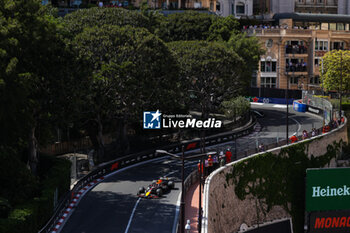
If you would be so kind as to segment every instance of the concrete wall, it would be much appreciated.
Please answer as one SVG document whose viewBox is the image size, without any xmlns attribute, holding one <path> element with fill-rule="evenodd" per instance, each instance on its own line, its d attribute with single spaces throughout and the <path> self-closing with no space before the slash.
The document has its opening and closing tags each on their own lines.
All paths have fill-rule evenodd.
<svg viewBox="0 0 350 233">
<path fill-rule="evenodd" d="M 350 12 L 350 5 L 349 0 L 338 0 L 338 14 L 348 14 L 349 16 Z"/>
<path fill-rule="evenodd" d="M 256 224 L 286 217 L 290 217 L 287 212 L 280 207 L 276 206 L 265 216 L 261 215 L 262 211 L 256 207 L 256 202 L 255 198 L 251 196 L 242 201 L 236 197 L 233 184 L 227 187 L 226 183 L 225 174 L 232 172 L 232 165 L 234 162 L 218 170 L 208 177 L 205 184 L 204 192 L 204 213 L 203 232 L 214 233 L 229 233 L 238 231 L 242 223 L 252 226 Z M 345 124 L 342 127 L 334 130 L 326 134 L 318 136 L 309 145 L 307 152 L 310 158 L 312 153 L 315 156 L 323 155 L 326 151 L 328 145 L 340 140 L 347 142 L 347 129 Z M 268 151 L 277 154 L 278 154 L 282 147 Z M 330 167 L 335 167 L 336 165 L 335 161 L 332 161 Z"/>
<path fill-rule="evenodd" d="M 218 2 L 220 2 L 221 7 L 220 11 L 216 11 L 216 13 L 220 15 L 225 17 L 230 15 L 234 15 L 235 17 L 240 18 L 242 15 L 236 14 L 236 5 L 239 4 L 244 4 L 245 8 L 245 12 L 243 15 L 248 16 L 254 15 L 253 14 L 253 0 L 218 0 Z"/>
<path fill-rule="evenodd" d="M 295 1 L 293 0 L 272 0 L 271 3 L 272 9 L 271 9 L 273 14 L 280 13 L 290 13 L 294 12 L 295 8 Z"/>
</svg>

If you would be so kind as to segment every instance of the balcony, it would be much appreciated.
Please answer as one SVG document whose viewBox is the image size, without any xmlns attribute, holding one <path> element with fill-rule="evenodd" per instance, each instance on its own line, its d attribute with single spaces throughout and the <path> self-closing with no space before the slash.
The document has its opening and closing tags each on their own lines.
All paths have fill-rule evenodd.
<svg viewBox="0 0 350 233">
<path fill-rule="evenodd" d="M 307 47 L 302 45 L 286 45 L 286 48 L 285 53 L 288 54 L 307 54 Z"/>
<path fill-rule="evenodd" d="M 307 72 L 307 66 L 304 64 L 295 64 L 291 65 L 286 65 L 286 72 Z"/>
</svg>

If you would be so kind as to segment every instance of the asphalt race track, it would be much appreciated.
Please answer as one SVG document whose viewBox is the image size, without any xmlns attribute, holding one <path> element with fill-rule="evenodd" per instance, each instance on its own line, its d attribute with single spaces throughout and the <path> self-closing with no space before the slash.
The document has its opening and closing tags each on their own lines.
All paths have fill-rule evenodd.
<svg viewBox="0 0 350 233">
<path fill-rule="evenodd" d="M 67 233 L 134 233 L 138 232 L 147 233 L 172 233 L 175 228 L 181 188 L 181 183 L 179 178 L 175 184 L 175 189 L 158 199 L 140 199 L 136 194 L 140 186 L 145 187 L 160 176 L 167 176 L 180 178 L 181 174 L 181 166 L 179 161 L 174 161 L 167 157 L 145 164 L 133 167 L 107 178 L 84 196 L 69 218 L 60 232 Z M 256 128 L 256 132 L 236 140 L 238 150 L 245 150 L 249 148 L 255 148 L 258 143 L 269 144 L 286 138 L 286 127 L 285 108 L 277 107 L 273 107 L 273 105 L 252 105 L 252 108 L 264 113 L 265 117 L 257 119 L 259 123 Z M 309 132 L 313 127 L 318 128 L 322 126 L 322 118 L 309 114 L 295 112 L 290 108 L 289 121 L 289 137 L 294 134 L 300 135 L 305 128 Z M 224 150 L 229 147 L 234 151 L 235 146 L 234 141 L 216 146 L 209 150 Z M 187 161 L 185 166 L 186 170 L 185 175 L 188 175 L 192 170 L 196 168 L 197 161 Z"/>
</svg>

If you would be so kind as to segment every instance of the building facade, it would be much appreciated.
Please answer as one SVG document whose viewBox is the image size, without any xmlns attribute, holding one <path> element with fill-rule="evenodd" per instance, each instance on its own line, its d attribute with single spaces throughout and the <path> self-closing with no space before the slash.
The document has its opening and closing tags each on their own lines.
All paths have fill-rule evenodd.
<svg viewBox="0 0 350 233">
<path fill-rule="evenodd" d="M 233 15 L 237 18 L 239 18 L 243 16 L 252 16 L 253 14 L 253 0 L 216 0 L 216 7 L 215 9 L 217 14 L 222 16 L 226 16 Z"/>
<path fill-rule="evenodd" d="M 297 19 L 287 18 L 288 14 L 281 15 L 275 19 L 278 24 L 267 28 L 258 28 L 258 27 L 247 29 L 248 35 L 256 35 L 260 40 L 262 45 L 266 51 L 265 55 L 261 57 L 257 74 L 252 83 L 256 83 L 256 87 L 265 87 L 287 89 L 285 88 L 294 89 L 311 90 L 320 89 L 320 80 L 319 76 L 322 71 L 321 61 L 325 53 L 334 49 L 350 49 L 350 16 L 339 16 L 331 22 L 326 22 L 328 18 L 321 15 L 313 22 L 301 22 Z M 308 18 L 306 14 L 292 14 L 290 15 L 298 15 L 294 18 Z M 314 26 L 303 27 L 298 25 L 307 23 Z"/>
<path fill-rule="evenodd" d="M 271 16 L 271 18 L 274 14 L 281 13 L 305 13 L 328 14 L 350 14 L 350 0 L 254 0 L 253 4 L 254 8 L 254 15 L 266 14 Z"/>
<path fill-rule="evenodd" d="M 345 14 L 350 15 L 350 4 L 349 0 L 338 0 L 338 14 Z"/>
<path fill-rule="evenodd" d="M 295 12 L 298 13 L 303 13 L 332 14 L 338 14 L 338 0 L 295 0 Z"/>
</svg>

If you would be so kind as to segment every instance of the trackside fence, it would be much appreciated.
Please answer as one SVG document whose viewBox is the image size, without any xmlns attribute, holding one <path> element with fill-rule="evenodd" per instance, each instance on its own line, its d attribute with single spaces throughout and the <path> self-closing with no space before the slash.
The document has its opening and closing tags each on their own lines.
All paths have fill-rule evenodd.
<svg viewBox="0 0 350 233">
<path fill-rule="evenodd" d="M 142 162 L 157 158 L 166 156 L 162 154 L 157 154 L 154 149 L 146 151 L 125 156 L 112 161 L 101 164 L 96 168 L 88 174 L 81 178 L 67 194 L 62 198 L 54 211 L 53 215 L 47 223 L 38 233 L 47 233 L 52 231 L 62 215 L 63 215 L 66 209 L 70 205 L 72 205 L 72 201 L 77 193 L 84 187 L 88 184 L 95 180 L 103 177 L 111 173 L 123 168 Z M 249 124 L 245 127 L 244 127 L 239 131 L 234 131 L 223 133 L 217 135 L 209 136 L 205 138 L 205 145 L 210 146 L 219 144 L 235 140 L 237 138 L 250 134 L 254 130 L 254 126 L 256 123 L 256 119 L 251 118 Z M 163 147 L 158 149 L 166 150 L 171 153 L 180 153 L 182 149 L 182 145 L 184 145 L 186 151 L 196 150 L 200 148 L 200 139 L 196 139 Z"/>
<path fill-rule="evenodd" d="M 203 210 L 202 227 L 201 232 L 208 233 L 208 226 L 209 212 L 208 208 L 209 204 L 209 189 L 211 180 L 215 175 L 224 170 L 226 166 L 231 166 L 236 163 L 240 162 L 244 160 L 249 159 L 262 153 L 268 152 L 270 150 L 277 148 L 282 148 L 293 144 L 286 145 L 286 139 L 277 143 L 273 143 L 266 146 L 264 152 L 259 152 L 257 148 L 250 150 L 238 153 L 237 156 L 238 160 L 232 162 L 227 165 L 213 171 L 207 178 L 204 183 L 203 204 Z M 309 132 L 307 138 L 303 139 L 302 136 L 298 136 L 298 142 L 312 138 L 318 137 L 322 137 L 330 133 L 336 132 L 347 124 L 347 120 L 345 117 L 345 123 L 339 125 L 334 125 L 330 126 L 329 131 L 324 132 L 324 128 L 320 128 L 316 130 L 317 134 L 314 136 L 311 135 L 311 132 Z"/>
</svg>

